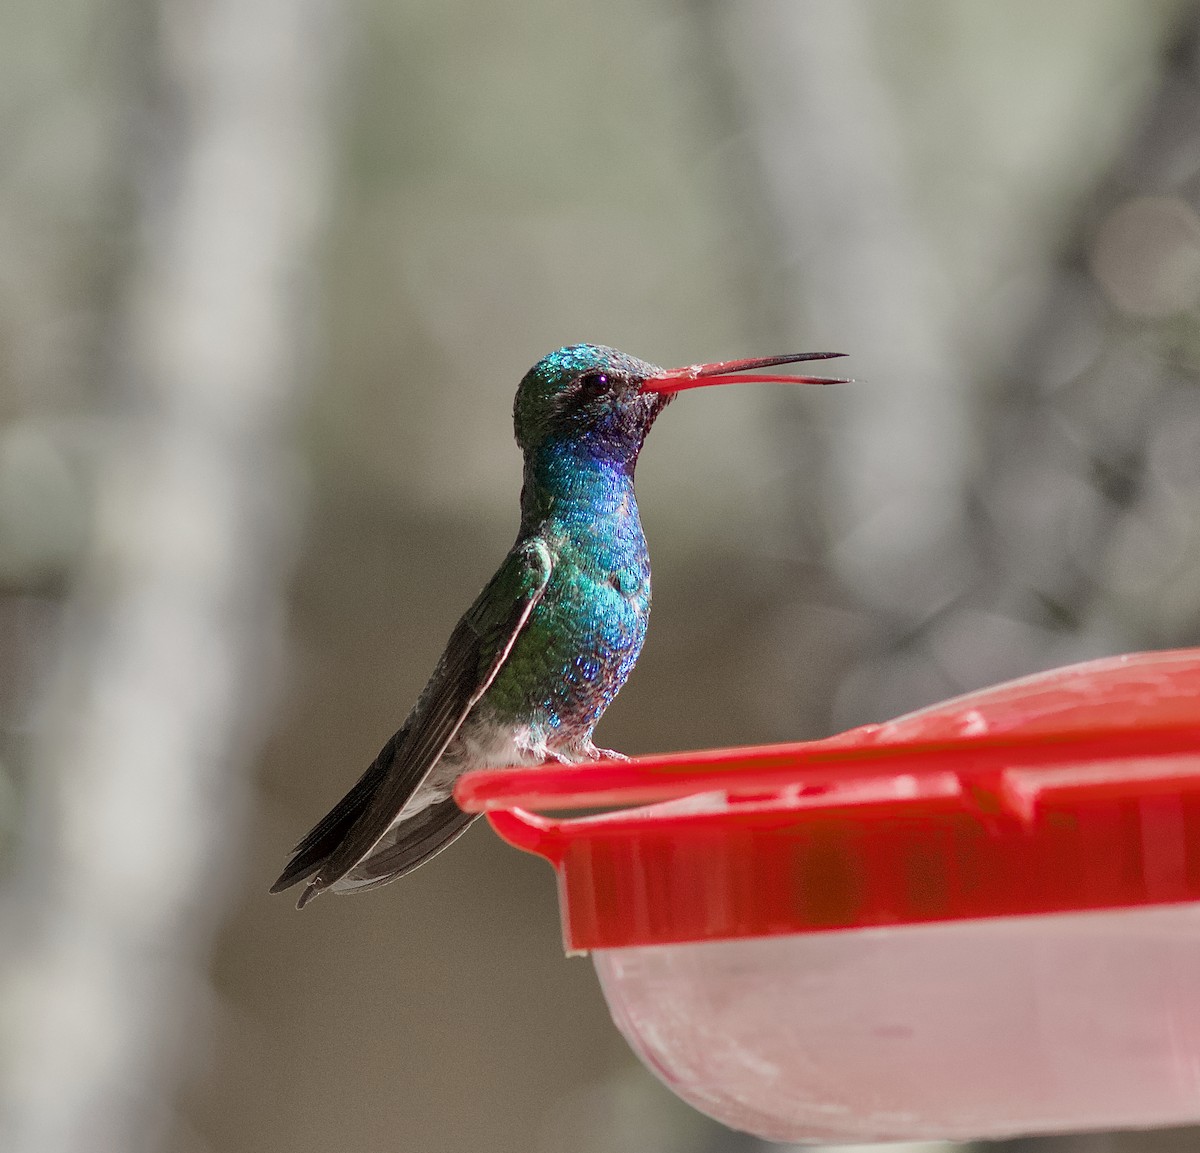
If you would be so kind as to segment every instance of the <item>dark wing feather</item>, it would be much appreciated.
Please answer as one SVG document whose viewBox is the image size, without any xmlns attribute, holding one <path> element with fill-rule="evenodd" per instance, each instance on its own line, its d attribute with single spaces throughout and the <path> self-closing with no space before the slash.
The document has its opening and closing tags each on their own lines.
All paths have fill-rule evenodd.
<svg viewBox="0 0 1200 1153">
<path fill-rule="evenodd" d="M 549 581 L 552 567 L 550 552 L 542 541 L 534 537 L 516 546 L 453 632 L 441 660 L 409 720 L 408 728 L 383 779 L 378 783 L 367 806 L 310 883 L 300 903 L 339 881 L 372 851 L 436 763 L 470 711 L 493 681 Z"/>
</svg>

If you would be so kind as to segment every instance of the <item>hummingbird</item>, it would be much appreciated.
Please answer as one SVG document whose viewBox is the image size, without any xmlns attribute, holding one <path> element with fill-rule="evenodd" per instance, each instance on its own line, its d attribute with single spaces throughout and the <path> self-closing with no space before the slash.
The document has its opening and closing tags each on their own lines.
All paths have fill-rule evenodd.
<svg viewBox="0 0 1200 1153">
<path fill-rule="evenodd" d="M 755 372 L 784 365 L 836 357 L 841 353 L 805 353 L 698 364 L 666 370 L 609 347 L 582 343 L 561 348 L 538 361 L 521 380 L 514 403 L 515 438 L 525 458 L 519 531 L 512 549 L 453 631 L 435 670 L 404 723 L 357 782 L 296 846 L 272 893 L 307 880 L 297 908 L 326 890 L 357 893 L 388 883 L 417 868 L 462 835 L 475 817 L 459 809 L 452 796 L 455 779 L 468 770 L 624 757 L 593 744 L 594 728 L 627 679 L 643 647 L 651 603 L 650 563 L 634 490 L 635 467 L 649 428 L 678 391 L 742 382 L 831 384 L 847 382 L 834 378 Z"/>
</svg>

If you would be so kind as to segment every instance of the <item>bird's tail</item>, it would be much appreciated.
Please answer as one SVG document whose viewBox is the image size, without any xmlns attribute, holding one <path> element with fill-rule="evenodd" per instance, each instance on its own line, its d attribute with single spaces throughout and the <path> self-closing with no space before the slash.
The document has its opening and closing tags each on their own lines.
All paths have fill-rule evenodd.
<svg viewBox="0 0 1200 1153">
<path fill-rule="evenodd" d="M 386 743 L 376 759 L 351 789 L 334 807 L 296 846 L 286 868 L 270 889 L 270 893 L 279 893 L 316 873 L 342 842 L 348 832 L 368 806 L 394 757 L 395 750 L 407 730 L 400 730 Z"/>
<path fill-rule="evenodd" d="M 428 806 L 396 828 L 397 838 L 392 844 L 386 842 L 363 860 L 342 879 L 331 886 L 335 892 L 360 892 L 378 887 L 411 872 L 440 852 L 465 832 L 477 815 L 462 811 L 451 797 Z"/>
<path fill-rule="evenodd" d="M 379 845 L 331 888 L 337 892 L 358 892 L 377 887 L 410 872 L 434 856 L 465 832 L 476 815 L 462 812 L 452 798 L 446 798 L 419 811 L 388 833 Z M 403 728 L 390 739 L 373 763 L 354 786 L 320 822 L 298 843 L 286 868 L 269 890 L 278 893 L 317 874 L 338 848 L 370 804 L 406 734 Z M 319 890 L 311 884 L 301 896 L 298 906 L 302 908 Z"/>
</svg>

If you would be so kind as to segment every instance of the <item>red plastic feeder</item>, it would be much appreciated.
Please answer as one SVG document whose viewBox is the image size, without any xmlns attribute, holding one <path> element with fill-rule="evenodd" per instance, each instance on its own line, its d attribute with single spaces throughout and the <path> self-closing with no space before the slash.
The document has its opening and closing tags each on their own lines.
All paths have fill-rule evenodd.
<svg viewBox="0 0 1200 1153">
<path fill-rule="evenodd" d="M 476 772 L 461 779 L 455 796 L 468 811 L 485 811 L 502 839 L 549 859 L 558 874 L 566 949 L 591 952 L 615 1021 L 644 1062 L 685 1100 L 728 1124 L 778 1140 L 848 1141 L 990 1137 L 1033 1132 L 1180 1124 L 1200 1120 L 1200 660 L 1200 649 L 1123 656 L 1051 671 L 816 742 L 643 758 L 634 762 Z M 555 820 L 529 811 L 633 805 L 596 816 Z"/>
</svg>

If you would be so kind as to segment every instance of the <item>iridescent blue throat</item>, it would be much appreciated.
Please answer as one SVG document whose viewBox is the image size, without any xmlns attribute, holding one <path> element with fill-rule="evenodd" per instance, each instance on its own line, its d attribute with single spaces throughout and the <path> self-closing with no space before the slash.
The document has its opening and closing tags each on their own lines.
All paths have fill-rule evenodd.
<svg viewBox="0 0 1200 1153">
<path fill-rule="evenodd" d="M 650 607 L 650 565 L 633 486 L 635 451 L 618 460 L 588 444 L 560 442 L 532 449 L 527 458 L 522 503 L 521 537 L 540 536 L 555 559 L 549 585 L 487 697 L 500 713 L 519 718 L 545 732 L 562 749 L 588 746 L 596 723 L 629 675 L 644 642 Z"/>
</svg>

